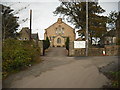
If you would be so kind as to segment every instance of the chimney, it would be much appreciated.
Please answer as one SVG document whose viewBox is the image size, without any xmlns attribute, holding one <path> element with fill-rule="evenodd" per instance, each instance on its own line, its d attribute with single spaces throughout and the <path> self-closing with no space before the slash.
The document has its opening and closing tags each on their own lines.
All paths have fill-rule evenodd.
<svg viewBox="0 0 120 90">
<path fill-rule="evenodd" d="M 58 18 L 58 21 L 57 21 L 60 25 L 62 22 L 62 18 Z"/>
</svg>

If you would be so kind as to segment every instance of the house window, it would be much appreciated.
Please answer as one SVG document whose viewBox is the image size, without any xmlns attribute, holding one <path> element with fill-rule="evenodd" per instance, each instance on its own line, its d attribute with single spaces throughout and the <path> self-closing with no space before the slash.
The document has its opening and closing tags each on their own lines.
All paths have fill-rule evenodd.
<svg viewBox="0 0 120 90">
<path fill-rule="evenodd" d="M 27 38 L 24 38 L 24 40 L 27 40 Z"/>
<path fill-rule="evenodd" d="M 57 40 L 57 43 L 61 43 L 61 39 L 59 37 Z"/>
</svg>

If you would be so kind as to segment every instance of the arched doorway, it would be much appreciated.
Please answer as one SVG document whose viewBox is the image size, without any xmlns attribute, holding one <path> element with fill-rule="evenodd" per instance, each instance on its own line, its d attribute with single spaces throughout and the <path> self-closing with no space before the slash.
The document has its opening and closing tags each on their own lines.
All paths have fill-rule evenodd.
<svg viewBox="0 0 120 90">
<path fill-rule="evenodd" d="M 58 45 L 59 44 L 61 43 L 61 39 L 59 37 L 57 40 Z"/>
</svg>

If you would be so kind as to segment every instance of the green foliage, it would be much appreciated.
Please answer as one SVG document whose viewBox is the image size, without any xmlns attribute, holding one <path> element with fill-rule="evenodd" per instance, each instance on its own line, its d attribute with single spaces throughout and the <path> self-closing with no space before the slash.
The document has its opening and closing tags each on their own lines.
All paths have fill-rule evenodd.
<svg viewBox="0 0 120 90">
<path fill-rule="evenodd" d="M 1 11 L 2 15 L 2 37 L 3 39 L 10 38 L 14 38 L 19 34 L 16 32 L 18 27 L 19 27 L 19 25 L 17 21 L 18 21 L 18 17 L 16 17 L 13 13 L 14 10 L 9 7 L 2 5 L 2 13 Z"/>
<path fill-rule="evenodd" d="M 37 56 L 35 55 L 40 55 L 40 51 L 39 48 L 36 47 L 34 43 L 35 42 L 29 41 L 21 41 L 13 39 L 6 39 L 3 43 L 3 48 L 2 55 L 3 61 L 2 65 L 3 75 L 6 73 L 10 73 L 16 71 L 18 71 L 26 67 L 33 62 L 35 57 Z"/>
<path fill-rule="evenodd" d="M 50 44 L 49 38 L 47 36 L 46 40 L 43 40 L 43 50 L 45 50 L 49 48 Z"/>
<path fill-rule="evenodd" d="M 72 2 L 74 3 L 68 2 L 61 2 L 61 5 L 57 7 L 55 11 L 54 12 L 55 15 L 60 15 L 58 14 L 65 16 L 67 16 L 67 21 L 73 24 L 75 27 L 76 28 L 81 29 L 78 32 L 81 37 L 85 36 L 86 26 L 86 2 Z M 88 28 L 91 39 L 92 42 L 92 37 L 96 37 L 98 38 L 107 31 L 106 29 L 107 17 L 98 15 L 101 14 L 105 12 L 104 8 L 103 10 L 102 7 L 97 3 L 99 2 L 88 2 Z"/>
<path fill-rule="evenodd" d="M 66 49 L 69 50 L 69 37 L 67 37 L 65 44 L 66 45 Z"/>
<path fill-rule="evenodd" d="M 115 72 L 112 71 L 110 72 L 108 72 L 108 77 L 111 81 L 111 87 L 114 88 L 118 88 L 120 84 L 119 81 L 120 79 L 119 75 L 120 77 L 120 71 L 113 71 Z"/>
<path fill-rule="evenodd" d="M 107 24 L 108 22 L 108 28 L 111 30 L 115 30 L 116 28 L 116 22 L 118 15 L 119 14 L 115 11 L 114 11 L 110 12 L 110 13 L 108 17 Z"/>
</svg>

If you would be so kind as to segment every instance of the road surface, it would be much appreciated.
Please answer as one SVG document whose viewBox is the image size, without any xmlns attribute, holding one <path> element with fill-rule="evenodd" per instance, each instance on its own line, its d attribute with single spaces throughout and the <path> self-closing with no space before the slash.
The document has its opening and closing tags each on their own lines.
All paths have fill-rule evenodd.
<svg viewBox="0 0 120 90">
<path fill-rule="evenodd" d="M 35 65 L 26 70 L 20 72 L 16 74 L 10 75 L 7 79 L 3 81 L 3 87 L 10 88 L 100 88 L 104 85 L 109 81 L 103 74 L 99 72 L 99 68 L 114 62 L 117 62 L 118 60 L 119 59 L 115 56 L 111 56 L 95 57 L 69 57 L 67 56 L 65 48 L 57 47 L 55 48 L 50 48 L 46 54 L 45 56 L 42 56 L 43 62 Z"/>
</svg>

